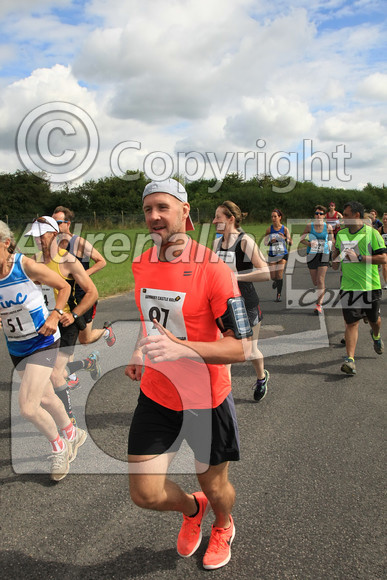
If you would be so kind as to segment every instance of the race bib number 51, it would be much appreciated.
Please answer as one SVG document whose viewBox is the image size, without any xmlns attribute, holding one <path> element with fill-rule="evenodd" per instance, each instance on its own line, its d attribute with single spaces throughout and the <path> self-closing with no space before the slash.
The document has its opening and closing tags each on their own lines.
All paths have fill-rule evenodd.
<svg viewBox="0 0 387 580">
<path fill-rule="evenodd" d="M 147 335 L 159 334 L 158 330 L 154 328 L 153 320 L 156 319 L 161 325 L 169 330 L 173 335 L 182 340 L 187 340 L 187 334 L 182 310 L 185 298 L 185 293 L 158 289 L 142 288 L 140 297 L 141 309 L 145 322 Z"/>
</svg>

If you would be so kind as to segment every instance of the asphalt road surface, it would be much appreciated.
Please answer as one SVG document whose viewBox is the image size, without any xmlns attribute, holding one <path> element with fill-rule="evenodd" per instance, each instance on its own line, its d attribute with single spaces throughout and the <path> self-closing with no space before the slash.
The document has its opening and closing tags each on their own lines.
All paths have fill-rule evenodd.
<svg viewBox="0 0 387 580">
<path fill-rule="evenodd" d="M 269 282 L 257 285 L 264 314 L 260 343 L 271 378 L 267 396 L 258 404 L 253 401 L 251 388 L 255 378 L 250 362 L 232 366 L 233 388 L 240 430 L 242 459 L 230 467 L 230 477 L 238 494 L 233 513 L 237 531 L 228 566 L 213 572 L 202 569 L 202 558 L 210 535 L 211 513 L 204 524 L 202 545 L 190 559 L 179 558 L 175 548 L 181 520 L 177 513 L 159 513 L 138 509 L 128 495 L 126 459 L 127 434 L 139 386 L 123 376 L 139 324 L 132 293 L 100 301 L 95 326 L 113 319 L 118 341 L 110 350 L 102 340 L 94 345 L 101 353 L 102 377 L 94 384 L 87 372 L 79 372 L 82 385 L 72 396 L 78 423 L 88 428 L 89 436 L 66 478 L 56 485 L 48 479 L 48 445 L 32 426 L 17 416 L 17 385 L 2 334 L 0 338 L 1 456 L 2 579 L 144 579 L 189 580 L 209 575 L 229 579 L 370 580 L 386 578 L 383 566 L 385 547 L 384 478 L 386 355 L 375 354 L 367 325 L 361 323 L 356 359 L 358 375 L 350 378 L 339 371 L 344 354 L 342 314 L 338 308 L 326 309 L 324 316 L 315 316 L 310 309 L 296 307 L 307 302 L 305 291 L 310 285 L 307 267 L 299 266 L 292 277 L 287 277 L 283 303 L 274 303 L 275 292 Z M 189 455 L 185 451 L 170 475 L 189 492 L 198 490 Z M 328 270 L 327 286 L 334 289 L 338 284 L 338 274 Z M 77 358 L 93 348 L 77 347 Z M 387 339 L 385 321 L 382 335 Z M 386 306 L 386 290 L 381 310 Z"/>
</svg>

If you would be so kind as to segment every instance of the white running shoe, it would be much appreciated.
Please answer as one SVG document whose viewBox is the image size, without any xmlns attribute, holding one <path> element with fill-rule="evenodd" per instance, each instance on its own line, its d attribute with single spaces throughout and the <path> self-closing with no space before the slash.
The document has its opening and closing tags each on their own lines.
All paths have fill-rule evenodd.
<svg viewBox="0 0 387 580">
<path fill-rule="evenodd" d="M 69 470 L 69 464 L 72 459 L 72 444 L 66 440 L 63 440 L 65 445 L 64 449 L 60 452 L 54 452 L 51 457 L 52 462 L 51 465 L 51 480 L 55 481 L 59 481 L 63 479 L 68 474 Z"/>
<path fill-rule="evenodd" d="M 84 430 L 78 427 L 76 427 L 76 435 L 74 439 L 70 442 L 69 442 L 72 447 L 72 454 L 69 460 L 71 464 L 71 462 L 77 457 L 78 448 L 83 445 L 86 440 L 87 436 L 87 432 Z"/>
</svg>

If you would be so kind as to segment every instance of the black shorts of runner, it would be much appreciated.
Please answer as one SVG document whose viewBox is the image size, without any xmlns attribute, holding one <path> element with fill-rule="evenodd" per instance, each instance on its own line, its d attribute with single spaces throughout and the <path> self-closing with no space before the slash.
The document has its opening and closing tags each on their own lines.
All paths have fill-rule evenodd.
<svg viewBox="0 0 387 580">
<path fill-rule="evenodd" d="M 263 318 L 262 312 L 260 307 L 259 305 L 255 307 L 246 308 L 246 310 L 248 318 L 251 328 L 252 328 L 258 324 Z"/>
<path fill-rule="evenodd" d="M 279 262 L 283 260 L 288 261 L 289 255 L 290 254 L 286 254 L 282 255 L 272 256 L 268 255 L 267 257 L 267 261 L 270 263 L 275 263 Z"/>
<path fill-rule="evenodd" d="M 61 331 L 60 348 L 62 349 L 66 348 L 66 353 L 69 355 L 73 354 L 78 336 L 79 330 L 75 323 L 65 327 L 59 322 L 60 333 Z"/>
<path fill-rule="evenodd" d="M 315 254 L 313 253 L 307 254 L 307 265 L 310 270 L 312 270 L 316 269 L 320 267 L 328 267 L 329 265 L 329 254 L 325 254 L 325 253 L 320 252 Z"/>
<path fill-rule="evenodd" d="M 371 323 L 376 323 L 380 315 L 380 301 L 382 297 L 382 290 L 378 289 L 366 292 L 354 291 L 344 291 L 340 290 L 340 298 L 344 320 L 348 324 L 352 324 L 366 317 Z"/>
<path fill-rule="evenodd" d="M 213 409 L 193 409 L 181 411 L 174 411 L 158 404 L 149 398 L 140 391 L 137 406 L 135 410 L 130 428 L 128 444 L 128 455 L 159 455 L 178 451 L 184 439 L 191 448 L 197 461 L 210 465 L 217 465 L 227 461 L 238 461 L 240 457 L 239 450 L 239 434 L 234 403 L 231 392 L 219 406 Z"/>
<path fill-rule="evenodd" d="M 92 307 L 83 314 L 83 317 L 85 321 L 87 324 L 91 322 L 92 322 L 95 317 L 96 313 L 96 310 L 98 302 L 96 302 Z"/>
<path fill-rule="evenodd" d="M 24 371 L 27 364 L 33 364 L 46 367 L 53 368 L 55 364 L 59 348 L 60 338 L 50 345 L 41 349 L 35 351 L 29 355 L 21 356 L 21 357 L 10 354 L 14 367 L 19 371 Z"/>
</svg>

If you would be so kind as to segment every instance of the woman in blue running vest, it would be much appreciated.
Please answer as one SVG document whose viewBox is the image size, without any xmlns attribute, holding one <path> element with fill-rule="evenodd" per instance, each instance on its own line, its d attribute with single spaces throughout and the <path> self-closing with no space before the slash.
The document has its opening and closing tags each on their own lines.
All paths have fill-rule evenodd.
<svg viewBox="0 0 387 580">
<path fill-rule="evenodd" d="M 65 435 L 63 440 L 59 435 L 58 428 L 69 433 L 73 430 L 63 404 L 54 392 L 50 379 L 58 350 L 60 334 L 58 328 L 58 323 L 61 316 L 60 312 L 67 302 L 70 292 L 70 285 L 64 280 L 45 266 L 15 251 L 15 240 L 7 224 L 0 220 L 0 309 L 1 325 L 5 335 L 7 347 L 13 363 L 21 378 L 19 390 L 19 404 L 21 415 L 33 424 L 50 441 L 53 454 L 51 478 L 57 482 L 68 473 L 73 448 L 69 438 Z M 39 284 L 48 285 L 58 290 L 55 309 L 49 314 Z"/>
<path fill-rule="evenodd" d="M 272 287 L 277 290 L 276 302 L 280 302 L 283 283 L 283 277 L 284 271 L 288 257 L 288 247 L 292 244 L 292 240 L 288 228 L 284 226 L 281 222 L 283 216 L 282 211 L 276 208 L 271 213 L 272 224 L 265 232 L 264 244 L 269 246 L 268 255 L 268 261 L 270 265 L 270 275 L 273 282 Z"/>
<path fill-rule="evenodd" d="M 314 314 L 322 314 L 322 306 L 325 290 L 325 278 L 329 262 L 330 253 L 334 238 L 332 227 L 324 221 L 327 210 L 322 204 L 315 207 L 314 219 L 306 227 L 300 239 L 300 243 L 307 246 L 307 264 L 311 277 L 313 285 L 318 289 L 318 293 L 316 303 L 314 310 Z"/>
<path fill-rule="evenodd" d="M 261 254 L 254 240 L 241 229 L 240 225 L 243 215 L 239 207 L 231 201 L 226 201 L 217 208 L 213 222 L 216 227 L 216 232 L 222 235 L 215 240 L 213 249 L 216 254 L 235 272 L 241 294 L 244 299 L 250 325 L 253 330 L 251 360 L 257 376 L 254 386 L 254 400 L 259 402 L 266 394 L 270 374 L 264 367 L 264 360 L 257 343 L 262 316 L 257 293 L 252 282 L 265 281 L 269 279 L 268 267 Z"/>
</svg>

